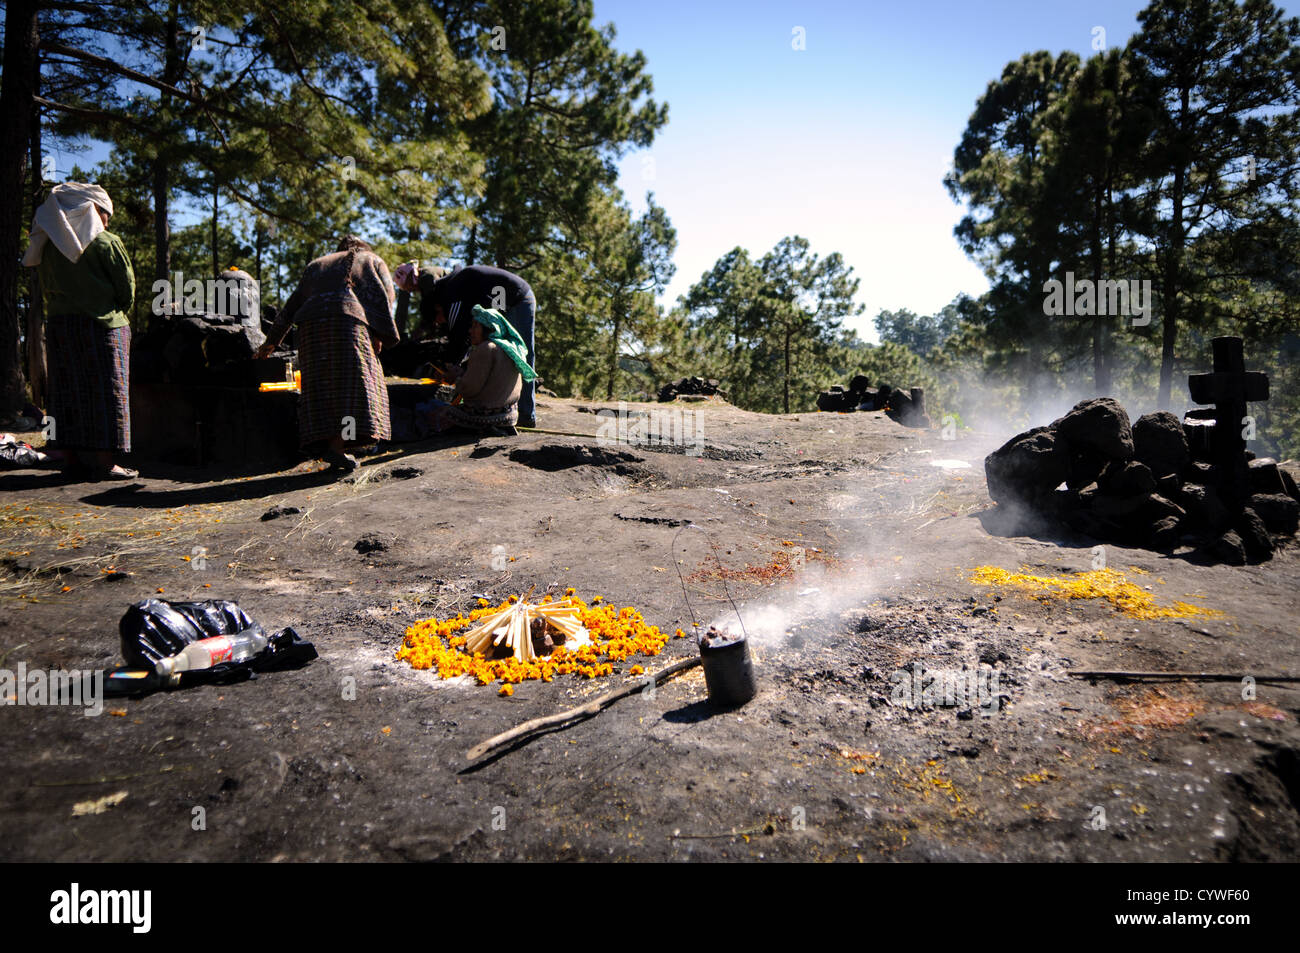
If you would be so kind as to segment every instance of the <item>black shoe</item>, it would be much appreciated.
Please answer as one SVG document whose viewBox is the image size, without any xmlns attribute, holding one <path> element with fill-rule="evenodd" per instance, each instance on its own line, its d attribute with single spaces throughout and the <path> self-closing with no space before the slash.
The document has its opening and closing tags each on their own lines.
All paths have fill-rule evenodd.
<svg viewBox="0 0 1300 953">
<path fill-rule="evenodd" d="M 516 427 L 535 428 L 537 426 L 535 417 L 526 418 L 520 417 L 517 422 Z"/>
<path fill-rule="evenodd" d="M 340 453 L 331 451 L 325 454 L 323 459 L 330 464 L 330 470 L 347 473 L 355 471 L 359 465 L 355 457 L 345 453 Z"/>
</svg>

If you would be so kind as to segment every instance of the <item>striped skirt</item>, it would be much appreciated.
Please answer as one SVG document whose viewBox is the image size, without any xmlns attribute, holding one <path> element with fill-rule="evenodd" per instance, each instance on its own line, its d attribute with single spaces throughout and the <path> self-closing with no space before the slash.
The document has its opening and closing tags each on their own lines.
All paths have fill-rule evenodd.
<svg viewBox="0 0 1300 953">
<path fill-rule="evenodd" d="M 129 389 L 129 366 L 131 331 L 129 326 L 109 329 L 88 315 L 50 315 L 47 321 L 47 347 L 49 371 L 49 414 L 53 419 L 53 443 L 61 449 L 129 452 L 131 448 Z"/>
<path fill-rule="evenodd" d="M 302 394 L 299 403 L 299 443 L 304 448 L 340 435 L 347 442 L 367 443 L 391 437 L 388 397 L 382 369 L 373 349 L 367 325 L 344 315 L 307 321 L 297 328 L 298 358 L 302 376 Z"/>
</svg>

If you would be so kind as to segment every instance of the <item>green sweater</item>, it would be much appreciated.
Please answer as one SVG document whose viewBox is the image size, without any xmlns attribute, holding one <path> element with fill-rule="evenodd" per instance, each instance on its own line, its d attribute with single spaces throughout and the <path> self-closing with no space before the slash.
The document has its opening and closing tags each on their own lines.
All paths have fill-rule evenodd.
<svg viewBox="0 0 1300 953">
<path fill-rule="evenodd" d="M 104 230 L 88 245 L 78 261 L 74 264 L 51 242 L 46 244 L 38 268 L 46 315 L 80 314 L 90 316 L 111 330 L 128 324 L 127 312 L 132 308 L 135 290 L 135 279 L 129 258 L 121 238 Z"/>
</svg>

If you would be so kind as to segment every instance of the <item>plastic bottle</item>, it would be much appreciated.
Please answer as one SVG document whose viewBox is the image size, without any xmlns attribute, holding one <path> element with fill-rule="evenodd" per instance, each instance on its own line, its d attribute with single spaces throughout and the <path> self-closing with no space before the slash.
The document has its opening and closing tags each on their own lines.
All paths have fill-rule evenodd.
<svg viewBox="0 0 1300 953">
<path fill-rule="evenodd" d="M 209 668 L 222 663 L 244 661 L 262 652 L 268 646 L 268 640 L 261 626 L 254 626 L 232 635 L 213 637 L 192 642 L 176 655 L 158 660 L 156 664 L 157 674 L 171 684 L 177 684 L 181 673 Z"/>
</svg>

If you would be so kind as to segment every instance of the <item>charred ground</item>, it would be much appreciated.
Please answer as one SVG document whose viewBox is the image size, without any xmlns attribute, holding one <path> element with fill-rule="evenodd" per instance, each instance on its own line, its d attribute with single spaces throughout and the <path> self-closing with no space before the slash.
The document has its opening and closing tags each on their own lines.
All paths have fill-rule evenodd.
<svg viewBox="0 0 1300 953">
<path fill-rule="evenodd" d="M 1099 602 L 1044 603 L 971 584 L 969 570 L 984 564 L 1051 574 L 1089 570 L 1096 542 L 1085 537 L 1016 535 L 991 514 L 980 461 L 999 439 L 907 430 L 876 413 L 757 416 L 713 400 L 688 405 L 703 428 L 699 451 L 598 443 L 598 404 L 550 399 L 540 407 L 545 427 L 594 436 L 539 434 L 461 444 L 421 444 L 371 459 L 346 483 L 312 469 L 213 480 L 181 470 L 151 475 L 139 487 L 63 484 L 42 475 L 0 474 L 4 667 L 107 668 L 119 662 L 117 622 L 128 604 L 143 598 L 234 598 L 267 627 L 293 626 L 322 652 L 306 669 L 109 704 L 98 719 L 72 709 L 7 707 L 0 714 L 0 838 L 6 859 L 107 860 L 818 859 L 1171 860 L 1292 859 L 1300 845 L 1300 691 L 1264 683 L 1266 673 L 1300 672 L 1300 561 L 1293 546 L 1258 567 L 1203 566 L 1146 551 L 1107 547 L 1108 562 L 1168 603 L 1181 598 L 1225 613 L 1216 619 L 1136 621 Z M 468 766 L 465 750 L 500 730 L 624 683 L 631 660 L 611 679 L 521 684 L 510 699 L 392 661 L 410 622 L 471 607 L 472 598 L 568 587 L 636 608 L 664 630 L 725 619 L 730 610 L 722 576 L 752 631 L 761 694 L 738 712 L 712 711 L 698 670 L 581 723 Z M 992 666 L 1004 698 L 995 714 L 957 705 L 911 709 L 890 703 L 894 673 L 918 662 L 931 669 Z M 1066 673 L 1090 668 L 1259 672 L 1258 699 L 1243 702 L 1239 684 L 1094 685 Z M 125 790 L 128 796 L 105 814 L 73 818 L 73 804 Z M 695 650 L 678 638 L 648 668 Z M 933 465 L 957 458 L 968 470 Z"/>
</svg>

